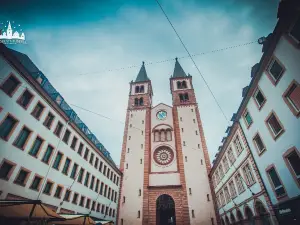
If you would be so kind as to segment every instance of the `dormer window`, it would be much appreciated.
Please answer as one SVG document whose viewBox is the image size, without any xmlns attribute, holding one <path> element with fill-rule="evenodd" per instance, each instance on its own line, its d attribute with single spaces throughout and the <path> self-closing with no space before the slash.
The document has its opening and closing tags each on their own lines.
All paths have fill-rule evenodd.
<svg viewBox="0 0 300 225">
<path fill-rule="evenodd" d="M 186 81 L 182 81 L 181 83 L 181 81 L 177 81 L 177 88 L 179 89 L 183 89 L 187 88 L 187 86 Z"/>
<path fill-rule="evenodd" d="M 180 102 L 182 103 L 190 101 L 189 100 L 189 98 L 188 93 L 183 93 L 185 94 L 180 93 L 182 94 L 179 94 Z"/>
</svg>

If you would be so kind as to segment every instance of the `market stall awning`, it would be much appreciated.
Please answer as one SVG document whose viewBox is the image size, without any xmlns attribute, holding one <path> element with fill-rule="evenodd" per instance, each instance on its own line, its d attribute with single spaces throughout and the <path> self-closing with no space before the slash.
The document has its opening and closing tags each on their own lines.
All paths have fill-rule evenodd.
<svg viewBox="0 0 300 225">
<path fill-rule="evenodd" d="M 66 220 L 62 221 L 56 221 L 55 224 L 60 225 L 94 225 L 96 224 L 94 220 L 88 215 L 84 214 L 61 214 L 59 215 Z"/>
<path fill-rule="evenodd" d="M 2 217 L 16 219 L 24 219 L 28 220 L 29 218 L 32 220 L 37 220 L 41 219 L 50 220 L 62 220 L 63 218 L 55 212 L 46 206 L 42 204 L 40 200 L 0 200 L 0 216 Z"/>
<path fill-rule="evenodd" d="M 112 221 L 100 220 L 95 220 L 95 223 L 98 225 L 113 225 L 114 223 Z"/>
</svg>

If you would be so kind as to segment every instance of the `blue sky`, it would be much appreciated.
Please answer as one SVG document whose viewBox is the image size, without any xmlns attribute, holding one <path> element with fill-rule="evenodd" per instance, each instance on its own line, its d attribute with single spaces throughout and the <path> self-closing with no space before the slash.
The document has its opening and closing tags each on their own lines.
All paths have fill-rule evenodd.
<svg viewBox="0 0 300 225">
<path fill-rule="evenodd" d="M 26 37 L 27 45 L 9 46 L 27 54 L 68 102 L 113 118 L 108 120 L 73 107 L 78 114 L 110 152 L 115 162 L 119 164 L 124 127 L 119 121 L 125 120 L 129 87 L 129 82 L 135 79 L 142 61 L 154 62 L 187 55 L 173 31 L 154 0 L 102 0 L 42 1 L 2 0 L 0 11 L 0 23 L 9 20 L 21 25 Z M 162 0 L 160 1 L 192 55 L 220 48 L 256 41 L 259 37 L 268 35 L 276 25 L 277 0 L 237 0 L 217 1 L 201 0 Z M 228 119 L 236 111 L 242 99 L 241 94 L 242 90 L 250 81 L 251 67 L 261 59 L 261 46 L 255 43 L 235 49 L 198 56 L 194 59 L 222 107 Z M 193 76 L 193 81 L 211 159 L 212 161 L 228 125 L 190 59 L 186 58 L 179 61 L 185 71 Z M 154 105 L 163 102 L 171 105 L 169 78 L 174 68 L 174 60 L 164 63 L 147 65 L 146 70 L 152 82 L 154 93 Z M 129 69 L 106 71 L 110 69 L 117 69 L 129 66 L 137 66 Z"/>
</svg>

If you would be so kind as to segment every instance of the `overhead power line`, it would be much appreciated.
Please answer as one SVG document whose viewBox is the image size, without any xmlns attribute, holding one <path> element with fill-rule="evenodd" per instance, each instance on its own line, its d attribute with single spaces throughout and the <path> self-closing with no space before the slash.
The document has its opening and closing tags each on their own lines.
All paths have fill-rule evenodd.
<svg viewBox="0 0 300 225">
<path fill-rule="evenodd" d="M 221 106 L 215 96 L 208 84 L 203 75 L 198 67 L 189 51 L 178 33 L 172 23 L 161 5 L 158 0 L 155 0 L 166 18 L 177 36 L 185 50 L 189 56 L 189 57 L 193 63 L 199 74 L 202 78 L 205 84 L 213 97 L 221 112 L 226 120 L 226 122 L 230 123 L 223 110 Z"/>
<path fill-rule="evenodd" d="M 205 52 L 194 54 L 191 56 L 199 56 L 208 54 L 213 53 L 219 52 L 227 50 L 241 47 L 257 43 L 257 41 L 251 41 L 253 42 L 249 42 L 241 44 L 230 46 L 218 49 L 216 49 Z M 140 63 L 139 65 L 135 65 L 117 68 L 108 69 L 104 69 L 100 71 L 91 72 L 76 74 L 74 75 L 73 73 L 72 77 L 77 76 L 84 76 L 106 72 L 118 71 L 128 69 L 141 67 Z M 171 58 L 163 60 L 151 62 L 145 62 L 145 65 L 152 65 L 164 63 L 168 62 L 173 61 L 175 60 L 175 56 L 174 58 Z M 176 57 L 179 59 L 183 59 L 191 57 L 189 56 L 182 56 L 180 57 Z M 63 77 L 59 75 L 58 76 L 54 76 L 51 78 L 61 78 Z"/>
</svg>

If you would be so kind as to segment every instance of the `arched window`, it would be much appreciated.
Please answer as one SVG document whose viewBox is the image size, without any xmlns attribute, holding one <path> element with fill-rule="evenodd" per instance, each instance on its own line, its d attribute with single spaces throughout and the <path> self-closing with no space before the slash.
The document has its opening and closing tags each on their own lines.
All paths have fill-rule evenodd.
<svg viewBox="0 0 300 225">
<path fill-rule="evenodd" d="M 143 84 L 140 88 L 140 93 L 144 93 L 144 86 Z"/>
<path fill-rule="evenodd" d="M 139 105 L 139 101 L 138 98 L 135 98 L 134 103 L 135 106 L 138 106 Z"/>
<path fill-rule="evenodd" d="M 189 99 L 188 93 L 185 93 L 184 96 L 184 100 L 186 101 L 190 100 Z"/>
<path fill-rule="evenodd" d="M 169 128 L 166 132 L 166 139 L 167 141 L 171 141 L 172 139 L 172 134 L 170 129 Z"/>
<path fill-rule="evenodd" d="M 160 133 L 160 141 L 166 141 L 166 137 L 165 130 L 161 130 Z"/>
<path fill-rule="evenodd" d="M 184 95 L 183 94 L 179 94 L 180 102 L 184 102 Z"/>
<path fill-rule="evenodd" d="M 135 93 L 139 93 L 140 92 L 140 88 L 141 87 L 137 86 L 135 88 Z"/>
<path fill-rule="evenodd" d="M 181 82 L 179 81 L 177 81 L 177 88 L 180 89 L 181 89 Z"/>
<path fill-rule="evenodd" d="M 182 88 L 187 88 L 187 86 L 186 81 L 183 81 L 182 84 Z"/>
<path fill-rule="evenodd" d="M 144 105 L 143 98 L 140 98 L 139 101 L 139 105 L 142 106 Z"/>
<path fill-rule="evenodd" d="M 255 205 L 255 209 L 258 216 L 257 220 L 261 222 L 261 224 L 265 225 L 269 225 L 271 224 L 269 218 L 269 214 L 262 203 L 260 201 L 256 201 Z"/>
<path fill-rule="evenodd" d="M 160 141 L 160 132 L 159 131 L 155 131 L 154 134 L 154 141 L 156 142 Z"/>
</svg>

